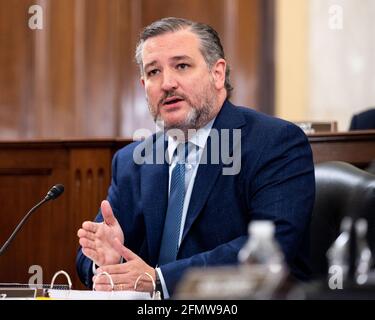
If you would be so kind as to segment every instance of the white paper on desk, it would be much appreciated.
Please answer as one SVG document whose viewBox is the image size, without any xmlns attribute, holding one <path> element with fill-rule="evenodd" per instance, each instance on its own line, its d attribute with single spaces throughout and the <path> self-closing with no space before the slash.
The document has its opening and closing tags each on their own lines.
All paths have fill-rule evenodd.
<svg viewBox="0 0 375 320">
<path fill-rule="evenodd" d="M 50 298 L 56 299 L 79 300 L 151 300 L 151 296 L 149 292 L 127 291 L 112 291 L 108 292 L 102 291 L 78 290 L 63 290 L 49 289 L 48 292 Z"/>
</svg>

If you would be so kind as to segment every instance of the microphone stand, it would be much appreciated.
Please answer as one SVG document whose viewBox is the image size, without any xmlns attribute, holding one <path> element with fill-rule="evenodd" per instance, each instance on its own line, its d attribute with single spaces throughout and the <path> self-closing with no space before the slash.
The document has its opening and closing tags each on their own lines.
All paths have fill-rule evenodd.
<svg viewBox="0 0 375 320">
<path fill-rule="evenodd" d="M 64 186 L 60 184 L 57 184 L 50 189 L 44 199 L 42 200 L 38 203 L 32 208 L 29 211 L 20 222 L 15 229 L 11 235 L 1 248 L 0 251 L 0 256 L 4 253 L 7 248 L 18 232 L 24 224 L 34 211 L 40 207 L 42 205 L 50 200 L 53 200 L 60 196 L 64 191 Z"/>
<path fill-rule="evenodd" d="M 0 255 L 2 255 L 9 245 L 15 236 L 24 224 L 34 211 L 40 207 L 41 205 L 50 200 L 46 197 L 37 204 L 32 208 L 29 211 L 20 222 L 15 229 L 11 235 L 1 248 L 0 251 Z"/>
</svg>

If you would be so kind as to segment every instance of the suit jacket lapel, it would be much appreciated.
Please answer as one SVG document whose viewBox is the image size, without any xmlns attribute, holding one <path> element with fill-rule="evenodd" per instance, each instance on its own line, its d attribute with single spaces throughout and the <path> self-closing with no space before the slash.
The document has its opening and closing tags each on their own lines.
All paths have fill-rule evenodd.
<svg viewBox="0 0 375 320">
<path fill-rule="evenodd" d="M 215 139 L 211 140 L 209 136 L 206 144 L 204 154 L 207 154 L 207 160 L 206 164 L 202 164 L 202 160 L 198 168 L 198 171 L 196 176 L 187 214 L 181 244 L 182 244 L 192 225 L 199 215 L 211 192 L 217 178 L 222 172 L 224 162 L 225 163 L 219 154 L 219 163 L 213 162 L 211 156 L 212 147 L 214 152 L 219 152 L 221 155 L 220 148 L 212 144 L 215 143 Z M 216 119 L 211 131 L 217 130 L 219 137 L 219 146 L 221 145 L 221 138 L 220 140 L 221 129 L 232 129 L 239 128 L 245 124 L 245 121 L 243 117 L 228 100 L 226 101 L 223 106 Z M 233 147 L 232 142 L 234 141 L 230 138 L 229 150 L 228 155 L 232 154 Z"/>
<path fill-rule="evenodd" d="M 184 227 L 184 230 L 181 243 L 183 242 L 194 221 L 195 221 L 206 201 L 215 183 L 217 177 L 220 173 L 222 168 L 222 163 L 220 162 L 217 164 L 209 164 L 209 155 L 208 158 L 207 164 L 199 164 L 198 171 L 194 183 Z M 210 154 L 211 147 L 211 143 L 212 142 L 208 141 L 205 148 L 208 155 Z"/>
<path fill-rule="evenodd" d="M 147 143 L 152 143 L 152 146 L 146 146 L 145 164 L 141 166 L 141 201 L 144 213 L 147 239 L 149 254 L 150 264 L 154 266 L 157 264 L 161 238 L 164 226 L 165 214 L 167 209 L 168 195 L 168 171 L 169 167 L 164 158 L 167 142 L 164 138 L 162 134 L 158 136 L 153 136 L 154 139 Z M 160 158 L 155 161 L 155 154 Z M 153 152 L 147 152 L 147 150 L 152 151 Z"/>
</svg>

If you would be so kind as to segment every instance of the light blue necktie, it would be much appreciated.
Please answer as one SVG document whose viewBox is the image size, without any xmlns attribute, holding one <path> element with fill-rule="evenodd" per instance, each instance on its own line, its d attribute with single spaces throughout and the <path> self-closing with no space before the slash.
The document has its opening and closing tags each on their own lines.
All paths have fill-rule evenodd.
<svg viewBox="0 0 375 320">
<path fill-rule="evenodd" d="M 179 145 L 177 149 L 176 149 L 178 160 L 172 172 L 169 199 L 161 244 L 159 256 L 159 266 L 176 260 L 178 250 L 181 221 L 184 203 L 185 193 L 185 162 L 188 152 L 188 142 L 183 145 Z M 184 146 L 185 148 L 183 153 L 181 149 Z"/>
</svg>

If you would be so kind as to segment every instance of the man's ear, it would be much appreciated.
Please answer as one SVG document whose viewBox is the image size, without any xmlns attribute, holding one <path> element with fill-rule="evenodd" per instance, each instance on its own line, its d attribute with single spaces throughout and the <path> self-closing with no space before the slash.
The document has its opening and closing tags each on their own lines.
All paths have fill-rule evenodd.
<svg viewBox="0 0 375 320">
<path fill-rule="evenodd" d="M 223 59 L 218 59 L 217 61 L 212 68 L 212 72 L 215 85 L 216 89 L 220 90 L 220 89 L 224 88 L 225 81 L 226 61 Z"/>
</svg>

